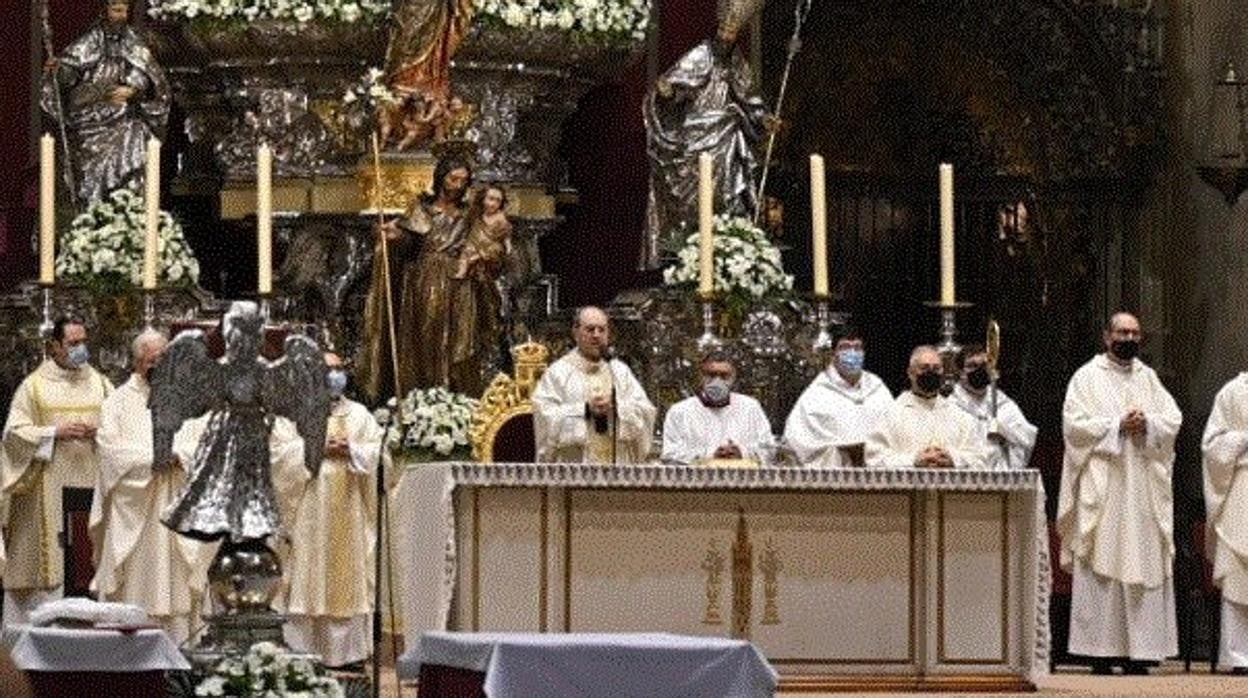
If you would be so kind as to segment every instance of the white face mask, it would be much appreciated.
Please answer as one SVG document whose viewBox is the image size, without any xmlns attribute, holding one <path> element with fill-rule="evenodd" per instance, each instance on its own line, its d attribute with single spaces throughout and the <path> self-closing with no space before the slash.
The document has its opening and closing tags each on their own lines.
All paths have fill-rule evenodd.
<svg viewBox="0 0 1248 698">
<path fill-rule="evenodd" d="M 704 381 L 700 394 L 700 398 L 703 403 L 710 407 L 717 407 L 725 405 L 729 402 L 732 387 L 729 381 L 719 377 L 715 377 L 708 380 Z"/>
</svg>

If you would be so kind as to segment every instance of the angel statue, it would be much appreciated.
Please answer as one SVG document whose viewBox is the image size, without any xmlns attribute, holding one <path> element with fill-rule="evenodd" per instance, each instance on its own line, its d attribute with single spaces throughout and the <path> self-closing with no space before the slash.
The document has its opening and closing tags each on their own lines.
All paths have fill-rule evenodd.
<svg viewBox="0 0 1248 698">
<path fill-rule="evenodd" d="M 742 28 L 764 4 L 764 0 L 720 0 L 717 36 L 694 47 L 658 78 L 644 100 L 643 116 L 647 132 L 647 152 L 651 170 L 649 198 L 641 263 L 643 269 L 654 269 L 673 256 L 697 223 L 698 159 L 703 152 L 712 156 L 714 173 L 714 209 L 718 212 L 753 218 L 757 208 L 756 191 L 758 163 L 754 151 L 768 130 L 777 126 L 753 83 L 750 67 L 736 44 Z"/>
<path fill-rule="evenodd" d="M 314 477 L 322 460 L 330 403 L 324 358 L 316 343 L 301 334 L 286 338 L 283 357 L 271 363 L 260 356 L 264 321 L 254 302 L 234 302 L 223 319 L 225 355 L 220 362 L 212 360 L 200 331 L 183 332 L 174 340 L 152 372 L 149 404 L 152 414 L 155 464 L 171 462 L 174 436 L 184 421 L 207 414 L 206 425 L 187 469 L 189 476 L 185 489 L 163 516 L 164 524 L 181 535 L 204 541 L 223 539 L 232 544 L 258 542 L 280 531 L 281 523 L 270 463 L 269 437 L 276 417 L 291 419 L 304 442 L 303 462 Z"/>
</svg>

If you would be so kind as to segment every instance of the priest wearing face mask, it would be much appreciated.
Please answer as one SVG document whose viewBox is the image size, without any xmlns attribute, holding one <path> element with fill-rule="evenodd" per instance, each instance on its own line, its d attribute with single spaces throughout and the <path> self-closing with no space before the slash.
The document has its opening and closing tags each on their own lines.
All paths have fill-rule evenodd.
<svg viewBox="0 0 1248 698">
<path fill-rule="evenodd" d="M 669 408 L 664 422 L 662 457 L 663 462 L 686 464 L 717 459 L 761 461 L 761 447 L 774 440 L 767 417 L 757 399 L 731 391 L 737 376 L 735 366 L 727 355 L 721 352 L 711 352 L 702 359 L 700 370 L 702 380 L 698 395 L 687 398 Z"/>
<path fill-rule="evenodd" d="M 626 364 L 610 356 L 610 329 L 607 315 L 599 308 L 590 306 L 581 309 L 576 313 L 572 332 L 576 347 L 555 362 L 546 370 L 533 394 L 535 443 L 537 458 L 541 462 L 638 463 L 648 458 L 653 440 L 653 427 L 656 411 L 641 385 Z"/>
<path fill-rule="evenodd" d="M 836 342 L 833 361 L 803 392 L 786 421 L 784 438 L 802 464 L 817 467 L 851 467 L 864 465 L 863 445 L 867 436 L 892 403 L 893 397 L 884 382 L 876 375 L 864 369 L 865 352 L 863 339 L 851 330 Z"/>
<path fill-rule="evenodd" d="M 1077 370 L 1069 382 L 1063 409 L 1064 458 L 1057 521 L 1061 542 L 1061 566 L 1072 574 L 1072 603 L 1069 653 L 1091 657 L 1095 673 L 1110 673 L 1115 663 L 1131 674 L 1148 673 L 1145 662 L 1157 661 L 1178 653 L 1173 582 L 1173 509 L 1172 480 L 1175 438 L 1182 422 L 1182 413 L 1153 370 L 1137 358 L 1141 336 L 1139 321 L 1129 313 L 1115 313 L 1102 336 L 1106 350 Z"/>
<path fill-rule="evenodd" d="M 0 512 L 7 512 L 7 521 L 0 521 L 4 529 L 7 563 L 5 573 L 4 626 L 23 623 L 40 602 L 61 597 L 64 579 L 62 537 L 62 502 L 66 491 L 82 490 L 89 496 L 97 481 L 98 461 L 95 440 L 102 403 L 114 391 L 111 382 L 89 365 L 88 332 L 81 320 L 62 317 L 55 322 L 46 346 L 47 358 L 19 386 L 13 397 L 2 437 L 3 453 L 0 462 Z"/>
<path fill-rule="evenodd" d="M 383 430 L 366 407 L 343 396 L 349 380 L 340 356 L 327 352 L 327 386 L 333 398 L 326 435 L 325 458 L 315 479 L 309 481 L 297 506 L 291 529 L 291 544 L 287 574 L 289 589 L 286 611 L 290 621 L 285 625 L 285 638 L 291 649 L 319 654 L 328 666 L 339 667 L 362 661 L 371 655 L 375 532 L 376 476 Z"/>
<path fill-rule="evenodd" d="M 926 467 L 935 468 L 985 468 L 988 455 L 987 449 L 978 436 L 974 420 L 941 394 L 943 363 L 936 347 L 921 345 L 912 352 L 908 372 L 911 389 L 899 395 L 868 437 L 865 449 L 867 467 L 892 468 Z"/>
<path fill-rule="evenodd" d="M 1018 469 L 1027 467 L 1037 435 L 1037 428 L 1029 423 L 1016 403 L 997 387 L 993 387 L 987 354 L 981 346 L 965 347 L 961 356 L 961 373 L 951 397 L 958 406 L 975 420 L 979 437 L 989 450 L 988 467 L 999 469 Z"/>
</svg>

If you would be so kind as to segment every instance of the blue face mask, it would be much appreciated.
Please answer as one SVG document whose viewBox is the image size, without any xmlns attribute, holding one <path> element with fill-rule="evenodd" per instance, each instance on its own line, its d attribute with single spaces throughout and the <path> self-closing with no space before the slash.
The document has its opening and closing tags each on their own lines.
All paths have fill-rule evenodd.
<svg viewBox="0 0 1248 698">
<path fill-rule="evenodd" d="M 709 407 L 721 407 L 727 405 L 730 399 L 732 385 L 726 380 L 720 377 L 716 377 L 704 381 L 700 395 L 702 402 Z"/>
<path fill-rule="evenodd" d="M 858 349 L 843 349 L 837 353 L 837 366 L 844 372 L 850 374 L 855 374 L 860 373 L 863 369 L 865 358 L 865 351 Z"/>
<path fill-rule="evenodd" d="M 77 344 L 69 349 L 67 353 L 67 358 L 70 363 L 76 367 L 80 367 L 88 363 L 90 359 L 90 352 L 86 344 Z"/>
<path fill-rule="evenodd" d="M 348 382 L 348 378 L 345 372 L 340 370 L 330 370 L 327 374 L 326 380 L 327 388 L 332 397 L 340 397 L 345 391 Z"/>
</svg>

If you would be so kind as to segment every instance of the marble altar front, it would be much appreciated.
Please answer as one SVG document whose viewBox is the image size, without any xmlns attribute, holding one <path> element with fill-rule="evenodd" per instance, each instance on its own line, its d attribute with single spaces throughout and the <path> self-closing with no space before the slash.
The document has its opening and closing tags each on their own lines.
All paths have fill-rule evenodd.
<svg viewBox="0 0 1248 698">
<path fill-rule="evenodd" d="M 410 642 L 428 630 L 562 632 L 666 632 L 750 639 L 781 672 L 783 689 L 1026 690 L 1048 669 L 1048 561 L 1041 479 L 1036 471 L 817 470 L 792 468 L 728 469 L 652 465 L 619 467 L 559 464 L 487 465 L 465 463 L 408 467 L 395 496 L 395 580 L 400 591 L 404 633 Z"/>
</svg>

